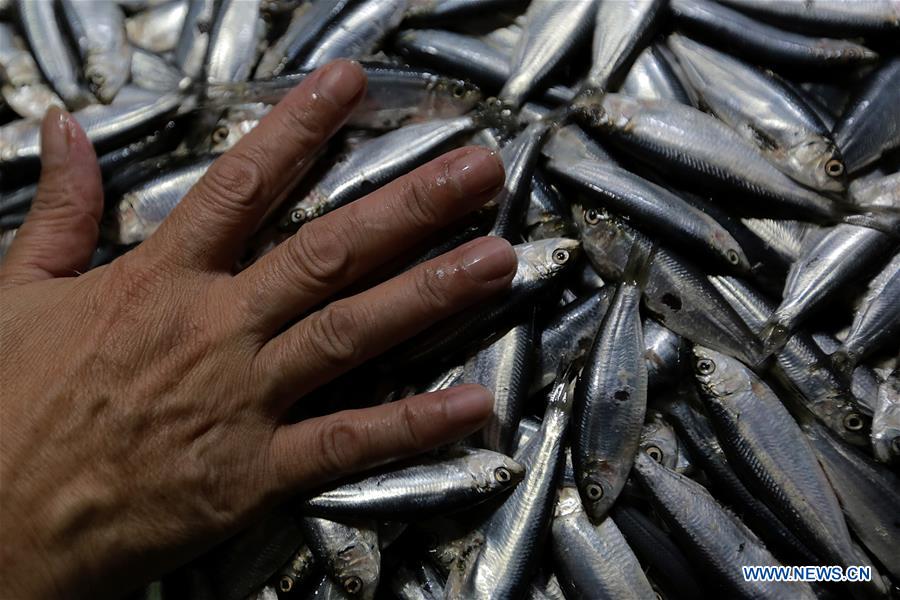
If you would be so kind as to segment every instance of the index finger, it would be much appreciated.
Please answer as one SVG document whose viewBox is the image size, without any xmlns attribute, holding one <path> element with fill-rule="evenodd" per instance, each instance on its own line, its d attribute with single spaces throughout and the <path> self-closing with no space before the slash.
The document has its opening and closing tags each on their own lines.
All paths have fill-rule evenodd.
<svg viewBox="0 0 900 600">
<path fill-rule="evenodd" d="M 270 209 L 275 207 L 312 163 L 317 151 L 343 124 L 364 93 L 366 78 L 360 66 L 353 62 L 339 59 L 316 71 L 294 89 L 248 134 L 217 160 L 149 240 L 149 247 L 155 246 L 179 263 L 201 269 L 210 268 L 229 269 L 242 250 L 244 243 Z"/>
</svg>

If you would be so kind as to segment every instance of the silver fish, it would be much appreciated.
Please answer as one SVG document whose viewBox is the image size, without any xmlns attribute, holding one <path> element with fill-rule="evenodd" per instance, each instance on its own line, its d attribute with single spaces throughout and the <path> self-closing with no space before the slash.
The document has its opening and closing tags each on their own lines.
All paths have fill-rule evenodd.
<svg viewBox="0 0 900 600">
<path fill-rule="evenodd" d="M 875 455 L 880 461 L 895 465 L 900 463 L 900 373 L 896 370 L 880 384 L 876 404 L 872 427 L 872 444 Z"/>
<path fill-rule="evenodd" d="M 870 564 L 861 551 L 853 544 L 837 498 L 802 431 L 775 394 L 755 375 L 737 360 L 699 346 L 695 346 L 695 370 L 705 404 L 709 409 L 719 437 L 730 463 L 746 478 L 748 487 L 757 492 L 777 515 L 827 564 L 849 565 Z M 855 594 L 866 588 L 883 592 L 884 585 L 874 568 L 875 573 L 871 582 L 851 587 L 850 591 Z"/>
<path fill-rule="evenodd" d="M 77 110 L 90 104 L 95 100 L 82 85 L 75 57 L 68 46 L 58 25 L 55 9 L 56 3 L 43 1 L 19 0 L 17 6 L 23 29 L 35 58 L 47 80 L 70 110 Z"/>
<path fill-rule="evenodd" d="M 128 40 L 133 45 L 155 53 L 165 53 L 174 49 L 180 32 L 190 5 L 195 3 L 188 0 L 170 0 L 149 8 L 125 19 L 125 28 Z"/>
<path fill-rule="evenodd" d="M 494 200 L 499 206 L 498 213 L 490 235 L 501 237 L 514 242 L 519 239 L 524 223 L 529 201 L 532 178 L 541 147 L 550 127 L 550 122 L 536 121 L 530 124 L 501 150 L 500 156 L 503 162 L 506 175 L 504 186 Z"/>
<path fill-rule="evenodd" d="M 862 359 L 881 347 L 900 349 L 896 336 L 900 333 L 900 252 L 871 280 L 861 305 L 855 314 L 849 331 L 841 346 L 831 357 L 837 366 L 848 373 Z"/>
<path fill-rule="evenodd" d="M 428 121 L 420 124 L 411 124 L 368 141 L 338 162 L 306 196 L 288 209 L 288 217 L 282 223 L 283 228 L 293 229 L 310 220 L 359 198 L 432 158 L 454 138 L 477 127 L 476 120 L 470 116 Z"/>
<path fill-rule="evenodd" d="M 900 530 L 896 517 L 900 512 L 900 478 L 887 468 L 874 462 L 862 452 L 843 443 L 818 424 L 813 422 L 803 425 L 804 432 L 812 444 L 817 456 L 837 495 L 849 525 L 863 544 L 880 562 L 893 577 L 900 578 L 900 555 L 896 551 L 896 540 Z"/>
<path fill-rule="evenodd" d="M 390 591 L 400 600 L 442 600 L 444 596 L 443 580 L 434 568 L 425 560 L 412 561 L 401 563 L 390 577 Z"/>
<path fill-rule="evenodd" d="M 299 67 L 303 69 L 314 69 L 334 59 L 341 58 L 363 58 L 371 54 L 382 40 L 400 24 L 408 4 L 408 0 L 364 0 L 353 8 L 345 13 L 328 28 Z"/>
<path fill-rule="evenodd" d="M 866 178 L 857 178 L 849 186 L 849 195 L 856 206 L 864 210 L 885 210 L 891 212 L 900 213 L 900 172 L 889 175 Z"/>
<path fill-rule="evenodd" d="M 682 358 L 687 344 L 684 338 L 651 318 L 645 318 L 642 323 L 645 349 L 644 356 L 648 373 L 648 390 L 662 389 L 676 381 L 680 375 Z"/>
<path fill-rule="evenodd" d="M 619 91 L 634 98 L 644 100 L 666 100 L 690 104 L 690 100 L 683 86 L 660 46 L 651 45 L 644 49 L 638 56 L 629 70 L 623 82 Z"/>
<path fill-rule="evenodd" d="M 866 268 L 886 258 L 885 254 L 892 244 L 891 236 L 874 229 L 846 224 L 841 224 L 832 228 L 811 243 L 800 259 L 792 265 L 785 283 L 782 301 L 769 318 L 760 335 L 768 349 L 777 349 L 787 338 L 814 310 L 822 305 L 831 295 L 864 273 Z"/>
<path fill-rule="evenodd" d="M 863 2 L 838 0 L 807 0 L 803 2 L 781 2 L 777 0 L 722 0 L 724 4 L 728 4 L 740 10 L 771 20 L 777 20 L 795 26 L 838 32 L 844 34 L 865 31 L 888 31 L 900 29 L 900 7 L 895 0 L 867 0 Z"/>
<path fill-rule="evenodd" d="M 622 0 L 609 2 L 601 0 L 597 6 L 593 39 L 592 65 L 586 79 L 586 85 L 598 89 L 609 89 L 611 84 L 616 85 L 625 74 L 637 55 L 647 43 L 657 21 L 664 11 L 665 2 L 661 0 Z"/>
<path fill-rule="evenodd" d="M 596 10 L 596 0 L 573 0 L 565 3 L 555 0 L 533 0 L 529 5 L 525 15 L 526 23 L 512 59 L 510 75 L 498 97 L 516 107 L 521 106 L 528 95 L 545 82 L 548 76 L 590 33 L 590 23 Z"/>
<path fill-rule="evenodd" d="M 276 574 L 278 589 L 284 593 L 289 593 L 299 588 L 309 579 L 313 572 L 315 563 L 315 559 L 309 547 L 304 542 L 286 565 Z"/>
<path fill-rule="evenodd" d="M 0 80 L 2 80 L 2 95 L 8 106 L 21 116 L 27 118 L 41 119 L 50 106 L 64 107 L 64 103 L 46 82 L 31 54 L 10 25 L 0 22 Z"/>
<path fill-rule="evenodd" d="M 839 219 L 840 213 L 832 200 L 799 184 L 774 167 L 758 150 L 738 133 L 714 117 L 689 106 L 674 102 L 656 101 L 640 101 L 618 94 L 606 94 L 600 99 L 589 97 L 580 99 L 577 103 L 582 120 L 642 160 L 654 162 L 654 166 L 695 179 L 697 186 L 736 193 L 745 199 L 753 198 L 765 201 L 778 210 L 798 217 L 833 222 Z M 735 208 L 742 209 L 741 200 L 734 198 Z"/>
<path fill-rule="evenodd" d="M 679 59 L 685 74 L 701 103 L 748 140 L 757 145 L 769 161 L 793 179 L 813 189 L 838 192 L 843 190 L 844 165 L 826 126 L 800 96 L 777 80 L 740 61 L 678 34 L 672 34 L 668 39 L 669 46 Z"/>
<path fill-rule="evenodd" d="M 129 80 L 131 65 L 131 48 L 126 38 L 123 11 L 116 5 L 104 0 L 62 0 L 63 11 L 80 51 L 84 64 L 85 77 L 90 82 L 92 90 L 100 101 L 109 104 L 121 88 Z"/>
<path fill-rule="evenodd" d="M 713 218 L 666 189 L 617 166 L 604 162 L 586 160 L 557 162 L 552 159 L 548 164 L 548 169 L 587 195 L 598 200 L 604 207 L 628 217 L 639 228 L 643 227 L 676 245 L 683 244 L 684 248 L 701 252 L 724 266 L 749 271 L 750 265 L 748 258 L 738 243 L 728 231 Z M 599 218 L 588 209 L 585 219 Z"/>
<path fill-rule="evenodd" d="M 381 552 L 379 546 L 377 529 L 374 524 L 363 521 L 356 521 L 352 523 L 341 523 L 315 517 L 304 517 L 299 521 L 304 536 L 318 563 L 322 565 L 331 580 L 349 595 L 366 600 L 373 600 L 380 577 Z"/>
<path fill-rule="evenodd" d="M 488 450 L 463 449 L 446 457 L 420 460 L 367 477 L 358 477 L 317 494 L 302 501 L 301 506 L 304 513 L 339 519 L 343 517 L 361 517 L 390 520 L 415 519 L 434 514 L 452 512 L 478 503 L 515 486 L 523 477 L 524 471 L 521 465 L 504 455 Z"/>
<path fill-rule="evenodd" d="M 144 89 L 161 93 L 180 90 L 185 91 L 189 85 L 189 81 L 178 69 L 159 54 L 138 48 L 133 48 L 131 54 L 130 75 L 134 84 Z"/>
<path fill-rule="evenodd" d="M 643 241 L 638 240 L 630 251 L 629 264 L 601 324 L 578 380 L 574 395 L 572 455 L 576 482 L 586 511 L 595 523 L 600 523 L 622 491 L 638 449 L 647 400 L 647 368 L 644 356 L 644 345 L 639 308 L 643 290 L 642 282 L 648 268 L 646 250 L 638 245 Z"/>
<path fill-rule="evenodd" d="M 569 212 L 559 192 L 553 185 L 548 183 L 540 171 L 536 171 L 532 177 L 531 181 L 528 208 L 525 217 L 525 238 L 531 241 L 553 237 L 571 237 L 576 233 L 570 221 Z"/>
<path fill-rule="evenodd" d="M 454 568 L 447 583 L 447 599 L 483 599 L 517 597 L 526 591 L 539 558 L 538 550 L 550 527 L 555 499 L 556 481 L 562 466 L 564 438 L 569 419 L 570 403 L 567 393 L 570 384 L 568 371 L 563 371 L 553 385 L 539 434 L 515 455 L 525 468 L 525 477 L 505 501 L 480 528 L 485 539 L 478 553 Z"/>
<path fill-rule="evenodd" d="M 812 600 L 816 597 L 807 583 L 747 581 L 741 574 L 740 566 L 773 565 L 780 564 L 753 533 L 734 514 L 723 508 L 704 487 L 690 479 L 658 464 L 645 453 L 639 453 L 635 461 L 636 477 L 648 492 L 652 502 L 687 552 L 698 559 L 698 564 L 724 585 L 734 597 L 779 600 L 786 597 Z"/>
<path fill-rule="evenodd" d="M 560 487 L 552 524 L 552 548 L 555 570 L 565 591 L 565 598 L 576 599 L 596 599 L 613 600 L 625 598 L 646 599 L 654 598 L 655 594 L 639 562 L 612 518 L 608 517 L 594 527 L 582 506 L 578 491 L 575 487 Z"/>
<path fill-rule="evenodd" d="M 220 4 L 215 0 L 192 0 L 189 4 L 181 26 L 173 30 L 179 32 L 174 49 L 173 63 L 189 78 L 195 80 L 199 78 L 204 69 L 212 31 L 217 9 Z"/>
<path fill-rule="evenodd" d="M 213 156 L 192 164 L 155 174 L 150 178 L 126 192 L 119 201 L 105 231 L 105 238 L 118 244 L 132 244 L 142 241 L 151 235 L 207 170 L 214 160 Z"/>
<path fill-rule="evenodd" d="M 845 379 L 828 364 L 827 356 L 807 333 L 800 331 L 791 336 L 782 348 L 775 353 L 774 373 L 789 387 L 797 391 L 804 406 L 844 440 L 858 446 L 868 445 L 868 419 L 861 414 L 860 407 L 862 402 L 855 398 Z M 760 331 L 774 306 L 764 296 L 747 284 L 733 277 L 711 276 L 710 280 L 723 296 L 753 330 Z"/>
<path fill-rule="evenodd" d="M 246 81 L 256 60 L 258 43 L 261 36 L 263 22 L 260 16 L 260 0 L 222 0 L 209 41 L 206 69 L 206 78 L 208 82 L 235 82 Z"/>
<path fill-rule="evenodd" d="M 804 241 L 811 228 L 816 227 L 809 223 L 784 219 L 771 219 L 743 218 L 741 222 L 789 264 L 794 263 L 802 254 L 804 246 Z"/>
<path fill-rule="evenodd" d="M 684 473 L 691 470 L 691 464 L 686 450 L 682 445 L 673 428 L 659 412 L 649 414 L 640 435 L 640 451 L 645 453 L 655 461 L 670 469 L 680 473 Z"/>
</svg>

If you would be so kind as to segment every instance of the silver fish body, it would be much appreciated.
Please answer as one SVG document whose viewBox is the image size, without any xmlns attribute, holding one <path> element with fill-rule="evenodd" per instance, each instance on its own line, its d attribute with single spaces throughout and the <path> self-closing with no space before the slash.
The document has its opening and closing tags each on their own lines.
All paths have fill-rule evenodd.
<svg viewBox="0 0 900 600">
<path fill-rule="evenodd" d="M 804 424 L 804 432 L 811 443 L 827 476 L 840 501 L 850 527 L 868 550 L 873 554 L 893 577 L 900 578 L 900 556 L 896 551 L 896 540 L 900 532 L 900 525 L 895 518 L 900 512 L 900 478 L 889 469 L 874 462 L 862 452 L 835 439 L 827 430 L 815 423 Z"/>
<path fill-rule="evenodd" d="M 530 196 L 532 177 L 542 144 L 550 128 L 550 122 L 536 121 L 530 124 L 501 150 L 500 156 L 503 162 L 506 176 L 503 188 L 494 199 L 499 205 L 498 213 L 490 234 L 515 242 L 519 238 L 524 224 Z"/>
<path fill-rule="evenodd" d="M 126 192 L 118 202 L 105 232 L 106 239 L 118 244 L 132 244 L 142 241 L 150 236 L 203 175 L 215 159 L 211 157 L 198 162 L 155 174 L 150 178 Z"/>
<path fill-rule="evenodd" d="M 739 566 L 774 565 L 780 564 L 753 533 L 733 514 L 721 506 L 704 487 L 690 479 L 658 464 L 643 452 L 635 460 L 636 477 L 650 495 L 651 501 L 687 552 L 724 585 L 734 597 L 759 599 L 766 598 L 774 600 L 788 597 L 810 600 L 817 598 L 807 583 L 753 582 L 747 581 L 742 577 Z"/>
<path fill-rule="evenodd" d="M 642 323 L 645 351 L 644 356 L 648 373 L 648 389 L 664 389 L 667 385 L 675 383 L 680 374 L 680 367 L 687 344 L 683 337 L 675 333 L 652 318 L 645 318 Z"/>
<path fill-rule="evenodd" d="M 785 283 L 781 303 L 771 315 L 765 328 L 761 335 L 771 349 L 777 348 L 813 311 L 821 306 L 831 295 L 863 274 L 867 268 L 886 258 L 885 254 L 894 242 L 888 234 L 870 228 L 847 224 L 838 224 L 811 242 L 801 258 L 792 265 Z"/>
<path fill-rule="evenodd" d="M 809 36 L 773 26 L 752 18 L 723 4 L 706 0 L 670 0 L 670 9 L 679 24 L 720 44 L 731 52 L 764 64 L 781 65 L 796 67 L 810 67 L 860 65 L 871 63 L 878 59 L 878 54 L 866 47 L 850 40 Z"/>
<path fill-rule="evenodd" d="M 659 413 L 651 413 L 648 417 L 642 428 L 639 447 L 641 452 L 648 454 L 653 460 L 674 471 L 684 473 L 691 470 L 691 464 L 686 450 L 682 445 L 672 425 Z"/>
<path fill-rule="evenodd" d="M 508 454 L 512 451 L 519 423 L 523 415 L 533 364 L 534 324 L 532 315 L 527 315 L 524 322 L 515 325 L 502 335 L 477 351 L 465 364 L 463 380 L 468 383 L 477 383 L 491 391 L 494 399 L 492 416 L 479 433 L 481 446 L 492 450 Z"/>
<path fill-rule="evenodd" d="M 133 45 L 155 53 L 164 53 L 173 50 L 176 46 L 186 16 L 192 6 L 197 3 L 187 0 L 172 0 L 147 9 L 125 19 L 125 28 L 128 41 Z"/>
<path fill-rule="evenodd" d="M 64 103 L 46 82 L 33 58 L 23 42 L 10 25 L 0 22 L 0 76 L 2 97 L 15 112 L 25 118 L 42 118 L 47 109 L 54 105 L 63 107 Z"/>
<path fill-rule="evenodd" d="M 405 562 L 400 564 L 390 577 L 390 591 L 400 600 L 441 600 L 445 597 L 442 578 L 427 561 L 418 561 L 410 561 L 412 565 Z"/>
<path fill-rule="evenodd" d="M 802 254 L 804 241 L 811 225 L 803 222 L 783 219 L 768 219 L 746 218 L 741 220 L 744 225 L 764 242 L 767 246 L 773 250 L 788 264 L 794 263 Z"/>
<path fill-rule="evenodd" d="M 872 445 L 875 456 L 884 463 L 895 465 L 900 464 L 900 373 L 896 369 L 880 384 L 878 392 L 872 426 Z"/>
<path fill-rule="evenodd" d="M 621 282 L 602 322 L 576 386 L 572 419 L 572 452 L 576 481 L 586 511 L 595 523 L 601 521 L 621 493 L 638 449 L 647 400 L 647 368 L 644 356 L 644 345 L 639 308 L 642 290 L 635 280 Z"/>
<path fill-rule="evenodd" d="M 859 95 L 855 97 L 834 128 L 834 138 L 844 158 L 847 172 L 854 173 L 877 160 L 885 153 L 900 146 L 900 116 L 896 108 L 900 101 L 900 57 L 889 60 L 869 77 Z M 896 7 L 900 15 L 900 3 Z"/>
<path fill-rule="evenodd" d="M 257 47 L 261 31 L 260 4 L 261 0 L 222 0 L 209 40 L 206 69 L 206 78 L 208 82 L 240 82 L 248 79 L 256 59 Z"/>
<path fill-rule="evenodd" d="M 362 58 L 372 53 L 379 43 L 400 24 L 408 4 L 408 0 L 364 0 L 345 13 L 328 28 L 299 67 L 303 69 L 312 69 L 338 58 Z"/>
<path fill-rule="evenodd" d="M 841 346 L 832 356 L 838 366 L 849 372 L 859 361 L 881 347 L 894 348 L 895 354 L 900 353 L 900 345 L 897 341 L 897 337 L 900 333 L 900 252 L 871 280 L 861 305 L 855 314 L 849 331 Z"/>
<path fill-rule="evenodd" d="M 799 184 L 777 169 L 750 143 L 738 133 L 714 117 L 689 106 L 674 102 L 656 101 L 640 101 L 618 94 L 606 94 L 602 99 L 588 98 L 580 100 L 578 113 L 588 125 L 608 137 L 641 160 L 653 162 L 656 166 L 696 180 L 696 185 L 714 190 L 727 190 L 747 199 L 753 198 L 765 201 L 783 213 L 802 218 L 832 222 L 839 218 L 836 205 L 828 198 Z M 737 208 L 741 208 L 740 198 L 734 198 Z"/>
<path fill-rule="evenodd" d="M 683 86 L 665 55 L 659 47 L 652 45 L 644 49 L 638 56 L 629 70 L 619 90 L 626 95 L 643 100 L 666 100 L 690 104 L 690 100 Z"/>
<path fill-rule="evenodd" d="M 90 83 L 94 94 L 104 103 L 110 103 L 130 77 L 131 57 L 131 48 L 126 37 L 123 11 L 116 4 L 103 0 L 62 0 L 63 11 L 80 51 L 85 67 L 85 77 Z"/>
<path fill-rule="evenodd" d="M 294 554 L 286 565 L 276 574 L 278 590 L 284 593 L 289 593 L 302 587 L 312 575 L 315 563 L 315 559 L 309 547 L 304 543 Z"/>
<path fill-rule="evenodd" d="M 827 564 L 853 565 L 864 558 L 852 542 L 837 498 L 809 443 L 797 424 L 777 397 L 759 378 L 737 360 L 697 345 L 694 350 L 696 375 L 705 404 L 708 408 L 729 461 L 746 480 L 749 488 L 755 490 L 778 516 Z M 882 587 L 876 574 L 871 584 L 875 588 Z"/>
<path fill-rule="evenodd" d="M 519 597 L 526 591 L 540 558 L 539 549 L 549 531 L 554 508 L 556 483 L 562 469 L 564 437 L 569 421 L 570 403 L 567 394 L 570 383 L 566 372 L 555 382 L 548 398 L 547 407 L 539 434 L 517 453 L 516 457 L 526 469 L 525 477 L 505 501 L 480 528 L 484 536 L 484 542 L 477 554 L 456 567 L 447 581 L 447 599 L 483 599 Z"/>
<path fill-rule="evenodd" d="M 645 599 L 653 598 L 655 594 L 637 558 L 611 517 L 607 517 L 594 527 L 582 506 L 578 491 L 575 487 L 560 487 L 552 524 L 552 548 L 555 570 L 566 593 L 565 598 L 618 600 L 624 598 Z"/>
<path fill-rule="evenodd" d="M 187 89 L 189 82 L 178 69 L 159 54 L 147 51 L 140 48 L 133 48 L 131 52 L 130 75 L 132 82 L 143 89 L 161 93 Z"/>
<path fill-rule="evenodd" d="M 749 65 L 678 34 L 672 34 L 668 40 L 669 46 L 680 60 L 683 70 L 703 105 L 751 142 L 757 145 L 769 161 L 793 179 L 809 187 L 822 191 L 842 192 L 844 167 L 834 142 L 826 126 L 800 96 L 772 76 L 768 76 Z"/>
<path fill-rule="evenodd" d="M 301 504 L 304 513 L 339 519 L 343 517 L 361 517 L 389 520 L 417 519 L 433 514 L 450 512 L 473 505 L 514 486 L 521 480 L 524 472 L 520 465 L 506 456 L 489 450 L 464 449 L 443 459 L 420 459 L 409 465 L 385 471 L 373 476 L 354 479 L 305 499 Z"/>
<path fill-rule="evenodd" d="M 576 233 L 568 215 L 568 209 L 558 190 L 552 185 L 548 183 L 539 170 L 532 177 L 531 181 L 528 206 L 525 216 L 524 233 L 527 240 L 531 241 L 555 237 L 571 237 Z"/>
<path fill-rule="evenodd" d="M 857 178 L 850 185 L 848 189 L 850 197 L 855 205 L 864 210 L 882 210 L 895 213 L 900 213 L 900 172 L 881 177 L 867 178 Z"/>
<path fill-rule="evenodd" d="M 303 534 L 318 563 L 322 565 L 328 576 L 345 593 L 366 600 L 373 600 L 380 578 L 381 557 L 377 529 L 373 523 L 358 520 L 352 523 L 343 523 L 315 517 L 303 517 L 300 521 Z"/>
<path fill-rule="evenodd" d="M 611 84 L 617 84 L 648 40 L 658 19 L 664 11 L 665 2 L 661 0 L 620 0 L 611 2 L 600 1 L 596 10 L 595 25 L 593 41 L 592 65 L 586 79 L 586 85 L 598 89 L 609 89 Z"/>
<path fill-rule="evenodd" d="M 682 245 L 718 262 L 725 267 L 749 271 L 750 265 L 746 255 L 738 243 L 726 229 L 713 218 L 668 190 L 619 167 L 606 162 L 582 160 L 578 161 L 550 161 L 548 169 L 579 190 L 596 199 L 606 208 L 628 217 L 639 228 L 643 227 L 677 246 Z M 585 214 L 585 219 L 600 218 L 595 216 L 596 210 L 589 209 Z"/>
<path fill-rule="evenodd" d="M 498 97 L 518 108 L 529 94 L 544 82 L 553 69 L 562 61 L 589 35 L 591 19 L 596 10 L 596 0 L 573 0 L 569 2 L 559 2 L 555 0 L 534 0 L 529 5 L 525 15 L 526 21 L 523 32 L 518 41 L 511 65 L 510 75 Z"/>
<path fill-rule="evenodd" d="M 768 20 L 777 20 L 798 27 L 803 27 L 814 30 L 847 34 L 877 31 L 895 31 L 900 29 L 900 5 L 894 0 L 868 0 L 859 2 L 839 0 L 808 0 L 804 2 L 781 2 L 777 0 L 723 0 L 723 3 Z"/>
<path fill-rule="evenodd" d="M 217 10 L 220 5 L 216 0 L 194 0 L 190 2 L 182 22 L 174 49 L 173 57 L 175 65 L 190 79 L 195 80 L 199 78 L 204 69 Z"/>
<path fill-rule="evenodd" d="M 19 0 L 17 7 L 24 32 L 32 49 L 38 49 L 33 54 L 43 73 L 56 92 L 65 102 L 69 110 L 77 110 L 91 104 L 94 100 L 90 93 L 83 87 L 75 57 L 69 48 L 58 25 L 54 2 L 23 0 Z"/>
<path fill-rule="evenodd" d="M 477 124 L 471 116 L 463 116 L 455 118 L 436 120 L 412 124 L 369 140 L 343 159 L 320 180 L 306 197 L 290 207 L 288 216 L 282 227 L 293 229 L 310 220 L 359 198 L 432 158 L 455 137 L 475 129 Z"/>
</svg>

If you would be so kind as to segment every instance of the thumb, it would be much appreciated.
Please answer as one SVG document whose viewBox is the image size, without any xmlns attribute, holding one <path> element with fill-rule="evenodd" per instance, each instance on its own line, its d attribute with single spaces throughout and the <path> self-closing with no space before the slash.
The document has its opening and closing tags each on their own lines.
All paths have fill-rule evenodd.
<svg viewBox="0 0 900 600">
<path fill-rule="evenodd" d="M 70 114 L 54 106 L 45 115 L 41 128 L 41 175 L 31 209 L 19 230 L 0 269 L 0 281 L 5 285 L 16 285 L 55 277 L 75 275 L 87 267 L 96 244 L 102 207 L 102 186 L 100 172 L 95 152 L 84 131 Z"/>
</svg>

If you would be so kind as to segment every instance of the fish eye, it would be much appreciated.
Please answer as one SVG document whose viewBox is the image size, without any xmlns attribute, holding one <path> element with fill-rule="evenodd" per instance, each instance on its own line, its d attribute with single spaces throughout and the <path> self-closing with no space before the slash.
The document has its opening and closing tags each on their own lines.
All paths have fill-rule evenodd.
<svg viewBox="0 0 900 600">
<path fill-rule="evenodd" d="M 589 483 L 586 488 L 586 493 L 588 497 L 591 501 L 596 501 L 602 498 L 604 494 L 603 488 L 599 485 L 595 483 Z"/>
<path fill-rule="evenodd" d="M 591 208 L 586 211 L 584 215 L 585 222 L 591 225 L 597 224 L 600 220 L 600 213 L 595 209 Z"/>
<path fill-rule="evenodd" d="M 862 430 L 864 425 L 864 422 L 861 416 L 857 413 L 850 413 L 845 416 L 843 420 L 844 427 L 848 430 L 856 432 Z"/>
<path fill-rule="evenodd" d="M 466 91 L 465 87 L 462 83 L 457 83 L 452 90 L 452 95 L 456 98 L 461 98 L 465 95 Z"/>
<path fill-rule="evenodd" d="M 281 577 L 279 581 L 279 590 L 286 593 L 292 590 L 294 585 L 294 581 L 292 577 L 286 575 Z"/>
<path fill-rule="evenodd" d="M 715 372 L 716 368 L 715 362 L 709 359 L 704 358 L 697 361 L 696 368 L 699 373 L 703 375 L 709 375 Z"/>
<path fill-rule="evenodd" d="M 214 143 L 218 144 L 224 142 L 229 136 L 229 129 L 225 126 L 220 126 L 215 129 L 212 134 L 211 138 Z"/>
<path fill-rule="evenodd" d="M 663 453 L 661 449 L 654 445 L 646 447 L 645 451 L 649 457 L 658 463 L 661 463 L 663 459 Z"/>
<path fill-rule="evenodd" d="M 102 73 L 98 71 L 90 71 L 87 75 L 91 83 L 96 86 L 101 86 L 105 83 L 106 79 Z"/>
<path fill-rule="evenodd" d="M 350 576 L 343 580 L 342 584 L 345 591 L 349 594 L 353 595 L 357 594 L 361 591 L 363 587 L 363 583 L 361 579 L 357 576 Z"/>
<path fill-rule="evenodd" d="M 570 254 L 567 250 L 563 249 L 556 249 L 553 253 L 552 258 L 555 263 L 561 265 L 566 263 L 570 259 Z"/>
<path fill-rule="evenodd" d="M 891 441 L 891 449 L 894 454 L 900 454 L 900 436 L 895 436 Z"/>
<path fill-rule="evenodd" d="M 512 478 L 511 474 L 507 468 L 503 467 L 499 467 L 494 470 L 494 476 L 497 481 L 501 483 L 505 483 L 510 482 Z"/>
<path fill-rule="evenodd" d="M 737 252 L 733 249 L 728 249 L 726 252 L 726 257 L 729 262 L 733 265 L 738 265 L 740 261 L 740 258 Z"/>
<path fill-rule="evenodd" d="M 828 161 L 825 166 L 825 170 L 827 174 L 831 177 L 837 178 L 844 174 L 845 167 L 841 161 L 833 158 Z"/>
</svg>

